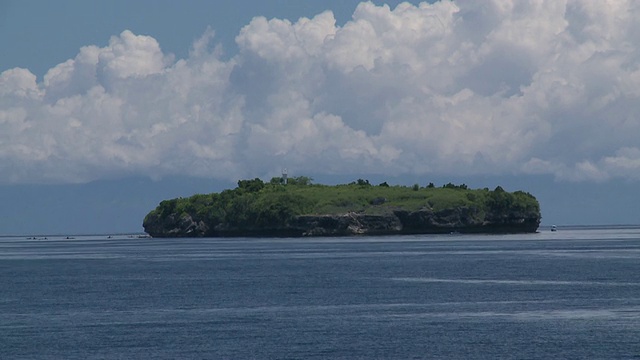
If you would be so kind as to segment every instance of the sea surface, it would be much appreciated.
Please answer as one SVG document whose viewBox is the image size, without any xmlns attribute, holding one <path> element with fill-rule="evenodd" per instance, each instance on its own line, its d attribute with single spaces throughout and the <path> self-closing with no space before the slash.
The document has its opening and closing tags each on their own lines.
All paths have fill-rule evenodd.
<svg viewBox="0 0 640 360">
<path fill-rule="evenodd" d="M 336 238 L 155 239 L 117 236 L 0 237 L 0 358 L 5 359 L 634 359 L 640 359 L 640 228 L 578 228 L 524 235 L 450 235 Z"/>
</svg>

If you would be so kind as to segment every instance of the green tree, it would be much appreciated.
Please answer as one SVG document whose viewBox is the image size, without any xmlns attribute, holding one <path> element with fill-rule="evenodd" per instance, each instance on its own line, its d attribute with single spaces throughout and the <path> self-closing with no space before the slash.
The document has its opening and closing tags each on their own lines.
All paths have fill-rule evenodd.
<svg viewBox="0 0 640 360">
<path fill-rule="evenodd" d="M 269 183 L 272 185 L 279 185 L 284 184 L 284 178 L 282 177 L 273 177 L 270 181 Z"/>
<path fill-rule="evenodd" d="M 452 189 L 458 189 L 460 188 L 456 185 L 450 182 L 445 185 L 443 185 L 443 188 Z"/>
<path fill-rule="evenodd" d="M 299 176 L 297 177 L 293 177 L 288 179 L 288 184 L 291 185 L 300 185 L 304 186 L 311 185 L 313 180 L 312 178 L 304 176 Z"/>
<path fill-rule="evenodd" d="M 252 180 L 239 180 L 238 183 L 238 188 L 245 191 L 246 192 L 258 192 L 263 189 L 265 185 L 263 181 L 258 178 L 256 178 Z"/>
</svg>

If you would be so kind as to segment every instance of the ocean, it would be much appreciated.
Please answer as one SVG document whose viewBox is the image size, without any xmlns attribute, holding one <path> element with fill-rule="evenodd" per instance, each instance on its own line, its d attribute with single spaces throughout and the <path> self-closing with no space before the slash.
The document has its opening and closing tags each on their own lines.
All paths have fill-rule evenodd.
<svg viewBox="0 0 640 360">
<path fill-rule="evenodd" d="M 532 235 L 437 235 L 337 238 L 150 239 L 125 236 L 97 236 L 0 237 L 0 359 L 15 359 L 625 359 L 640 358 L 640 228 L 563 228 L 556 232 L 544 230 Z"/>
</svg>

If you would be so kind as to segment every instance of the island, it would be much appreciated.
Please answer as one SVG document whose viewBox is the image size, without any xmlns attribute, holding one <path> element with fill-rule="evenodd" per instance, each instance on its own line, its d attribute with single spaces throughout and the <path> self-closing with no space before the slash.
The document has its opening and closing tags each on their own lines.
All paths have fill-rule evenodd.
<svg viewBox="0 0 640 360">
<path fill-rule="evenodd" d="M 194 195 L 190 197 L 164 200 L 144 218 L 143 225 L 145 232 L 154 238 L 183 237 L 283 237 L 461 233 L 532 233 L 537 231 L 541 218 L 539 203 L 533 195 L 523 191 L 508 192 L 498 185 L 495 189 L 470 189 L 465 184 L 455 185 L 451 183 L 438 187 L 431 183 L 425 186 L 416 185 L 410 186 L 390 185 L 385 182 L 377 185 L 370 184 L 368 180 L 359 179 L 349 184 L 333 185 L 313 184 L 311 178 L 301 176 L 290 178 L 275 177 L 267 183 L 258 178 L 238 181 L 238 187 L 217 193 Z"/>
</svg>

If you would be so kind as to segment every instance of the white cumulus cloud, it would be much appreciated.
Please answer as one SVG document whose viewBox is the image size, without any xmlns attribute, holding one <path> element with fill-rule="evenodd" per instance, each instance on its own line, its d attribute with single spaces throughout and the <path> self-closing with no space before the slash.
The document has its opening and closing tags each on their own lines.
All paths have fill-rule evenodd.
<svg viewBox="0 0 640 360">
<path fill-rule="evenodd" d="M 568 181 L 604 181 L 614 178 L 640 179 L 640 43 L 638 39 L 640 8 L 633 1 L 517 0 L 471 1 L 401 4 L 393 9 L 363 1 L 354 11 L 352 20 L 339 27 L 331 11 L 294 21 L 256 17 L 237 34 L 238 53 L 225 60 L 216 49 L 214 31 L 208 28 L 185 59 L 173 59 L 153 37 L 134 34 L 127 30 L 111 38 L 106 46 L 85 45 L 74 57 L 50 69 L 40 81 L 28 69 L 14 68 L 0 73 L 0 182 L 83 182 L 105 177 L 144 175 L 155 177 L 179 174 L 230 179 L 275 175 L 284 167 L 295 173 L 535 174 L 549 174 Z"/>
</svg>

